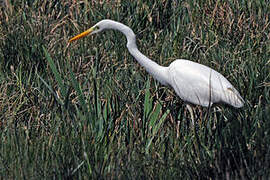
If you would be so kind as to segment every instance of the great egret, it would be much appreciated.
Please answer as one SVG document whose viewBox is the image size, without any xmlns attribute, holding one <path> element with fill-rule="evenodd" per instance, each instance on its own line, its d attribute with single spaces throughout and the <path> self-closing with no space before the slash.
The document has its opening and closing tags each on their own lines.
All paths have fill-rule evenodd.
<svg viewBox="0 0 270 180">
<path fill-rule="evenodd" d="M 136 43 L 136 37 L 132 29 L 125 25 L 121 23 L 111 20 L 106 19 L 99 22 L 89 29 L 78 35 L 70 39 L 69 42 L 76 40 L 85 36 L 89 34 L 94 34 L 102 31 L 106 29 L 112 29 L 117 30 L 121 32 L 126 36 L 127 40 L 127 47 L 130 53 L 146 70 L 150 74 L 163 85 L 168 85 L 172 86 L 179 97 L 186 102 L 198 105 L 205 107 L 210 107 L 214 103 L 225 103 L 237 108 L 241 108 L 244 104 L 244 100 L 239 93 L 225 77 L 216 71 L 204 65 L 199 64 L 188 60 L 182 59 L 178 59 L 171 63 L 168 67 L 164 67 L 159 65 L 141 53 L 138 49 Z"/>
</svg>

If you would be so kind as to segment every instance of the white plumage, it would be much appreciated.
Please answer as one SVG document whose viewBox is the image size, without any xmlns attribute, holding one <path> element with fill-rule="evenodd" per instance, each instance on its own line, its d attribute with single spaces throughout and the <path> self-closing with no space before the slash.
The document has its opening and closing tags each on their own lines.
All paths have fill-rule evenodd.
<svg viewBox="0 0 270 180">
<path fill-rule="evenodd" d="M 126 36 L 127 40 L 127 47 L 130 53 L 146 70 L 149 73 L 158 81 L 165 85 L 169 85 L 173 87 L 178 96 L 183 100 L 190 103 L 200 105 L 206 107 L 210 106 L 215 103 L 225 103 L 237 108 L 241 108 L 244 104 L 244 100 L 239 93 L 225 77 L 216 71 L 204 65 L 199 64 L 191 61 L 182 59 L 178 59 L 171 63 L 168 67 L 164 67 L 159 65 L 141 53 L 138 49 L 136 43 L 136 37 L 133 31 L 127 26 L 121 23 L 115 21 L 109 20 L 102 20 L 92 27 L 84 32 L 72 38 L 69 42 L 71 42 L 87 35 L 88 34 L 92 34 L 100 32 L 106 29 L 113 29 L 118 30 Z"/>
</svg>

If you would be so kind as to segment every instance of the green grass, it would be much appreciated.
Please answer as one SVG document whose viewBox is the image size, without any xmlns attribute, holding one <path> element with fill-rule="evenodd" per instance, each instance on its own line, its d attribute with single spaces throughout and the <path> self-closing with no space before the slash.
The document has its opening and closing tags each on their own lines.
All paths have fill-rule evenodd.
<svg viewBox="0 0 270 180">
<path fill-rule="evenodd" d="M 0 154 L 0 179 L 160 179 L 267 179 L 270 175 L 270 73 L 269 7 L 267 1 L 187 1 L 138 1 L 126 2 L 80 1 L 54 2 L 46 1 L 4 1 L 0 7 Z M 175 59 L 183 58 L 204 64 L 222 73 L 239 91 L 246 102 L 244 108 L 238 109 L 222 105 L 211 109 L 195 107 L 196 117 L 195 127 L 191 127 L 191 120 L 182 101 L 178 98 L 172 89 L 161 85 L 150 77 L 128 52 L 125 46 L 125 38 L 120 32 L 110 31 L 88 37 L 68 45 L 68 39 L 105 18 L 119 21 L 131 27 L 137 35 L 137 43 L 140 50 L 150 58 L 162 65 L 167 66 Z"/>
</svg>

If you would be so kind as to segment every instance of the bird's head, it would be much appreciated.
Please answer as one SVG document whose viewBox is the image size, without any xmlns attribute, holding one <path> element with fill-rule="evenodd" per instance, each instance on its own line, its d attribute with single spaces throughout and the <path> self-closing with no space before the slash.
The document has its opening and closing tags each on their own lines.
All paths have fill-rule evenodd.
<svg viewBox="0 0 270 180">
<path fill-rule="evenodd" d="M 68 41 L 71 42 L 72 42 L 88 35 L 89 33 L 89 35 L 101 32 L 102 31 L 105 29 L 109 29 L 112 27 L 110 27 L 112 20 L 103 20 L 99 22 L 90 28 L 83 32 L 75 36 Z"/>
</svg>

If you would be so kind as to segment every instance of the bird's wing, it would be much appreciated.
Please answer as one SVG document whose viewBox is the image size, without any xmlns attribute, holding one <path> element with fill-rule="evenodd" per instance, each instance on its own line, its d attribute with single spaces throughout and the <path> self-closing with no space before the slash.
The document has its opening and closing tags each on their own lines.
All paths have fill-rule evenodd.
<svg viewBox="0 0 270 180">
<path fill-rule="evenodd" d="M 171 86 L 173 87 L 180 98 L 185 101 L 195 104 L 201 105 L 206 107 L 210 106 L 214 103 L 218 103 L 221 102 L 229 104 L 235 107 L 242 107 L 244 102 L 239 93 L 238 92 L 225 77 L 216 71 L 206 66 L 186 60 L 176 60 L 169 66 Z"/>
<path fill-rule="evenodd" d="M 179 97 L 183 100 L 191 103 L 201 105 L 206 107 L 210 105 L 211 107 L 212 103 L 212 100 L 210 96 L 210 79 L 205 77 L 210 73 L 206 70 L 208 69 L 201 68 L 197 64 L 193 63 L 191 63 L 181 60 L 177 60 L 179 61 L 175 61 L 170 65 L 169 69 L 171 78 L 171 85 L 174 89 Z"/>
</svg>

